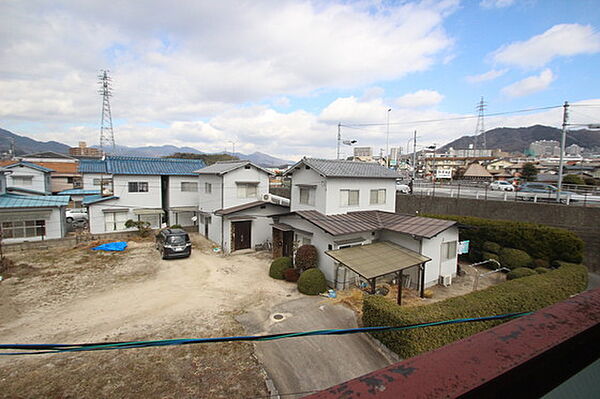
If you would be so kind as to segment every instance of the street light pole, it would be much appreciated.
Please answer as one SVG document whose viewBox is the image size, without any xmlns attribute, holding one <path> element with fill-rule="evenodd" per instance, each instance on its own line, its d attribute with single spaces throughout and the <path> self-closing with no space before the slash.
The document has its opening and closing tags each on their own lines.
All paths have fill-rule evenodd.
<svg viewBox="0 0 600 399">
<path fill-rule="evenodd" d="M 556 202 L 561 202 L 561 197 L 563 178 L 564 157 L 566 141 L 566 134 L 568 123 L 568 111 L 569 105 L 566 100 L 563 106 L 563 121 L 562 126 L 561 145 L 559 167 L 559 171 L 558 188 Z"/>
<path fill-rule="evenodd" d="M 337 154 L 336 159 L 339 160 L 340 156 L 340 152 L 341 134 L 341 123 L 342 122 L 338 123 L 337 142 Z"/>
<path fill-rule="evenodd" d="M 387 111 L 387 125 L 386 144 L 386 167 L 389 168 L 389 121 L 391 109 L 390 107 Z"/>
</svg>

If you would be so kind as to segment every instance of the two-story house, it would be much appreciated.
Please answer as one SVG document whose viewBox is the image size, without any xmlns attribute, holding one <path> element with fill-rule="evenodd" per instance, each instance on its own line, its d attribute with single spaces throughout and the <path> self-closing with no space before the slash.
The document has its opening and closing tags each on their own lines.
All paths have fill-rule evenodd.
<svg viewBox="0 0 600 399">
<path fill-rule="evenodd" d="M 376 278 L 385 275 L 402 273 L 405 283 L 421 289 L 438 283 L 441 277 L 447 282 L 457 273 L 457 254 L 458 232 L 454 222 L 436 219 L 397 214 L 395 210 L 396 196 L 395 182 L 398 177 L 396 172 L 374 163 L 304 158 L 286 171 L 285 175 L 291 177 L 291 205 L 289 214 L 275 216 L 272 228 L 274 248 L 274 257 L 294 255 L 295 248 L 304 244 L 313 244 L 319 251 L 319 267 L 323 272 L 330 286 L 339 288 L 362 279 L 373 285 Z"/>
<path fill-rule="evenodd" d="M 229 253 L 237 250 L 253 248 L 271 240 L 271 215 L 289 212 L 288 201 L 281 201 L 280 205 L 269 200 L 269 178 L 272 172 L 248 161 L 232 161 L 228 162 L 219 162 L 197 171 L 199 178 L 199 202 L 200 218 L 199 231 L 222 248 L 223 253 Z"/>
<path fill-rule="evenodd" d="M 197 220 L 198 202 L 198 181 L 196 171 L 205 166 L 202 160 L 184 159 L 113 156 L 108 156 L 101 160 L 82 159 L 80 163 L 80 171 L 83 175 L 84 189 L 101 189 L 101 194 L 88 196 L 83 199 L 83 205 L 88 207 L 88 216 L 91 233 L 95 234 L 127 230 L 125 226 L 126 220 L 143 221 L 148 222 L 152 228 L 160 228 L 163 224 L 170 225 L 193 226 Z"/>
<path fill-rule="evenodd" d="M 17 166 L 12 168 L 0 168 L 0 230 L 3 242 L 9 243 L 59 238 L 64 237 L 67 231 L 64 216 L 66 207 L 69 202 L 69 196 L 37 195 L 21 195 L 7 192 L 7 174 L 12 185 L 12 175 L 16 172 L 21 173 L 21 176 L 31 176 Z"/>
<path fill-rule="evenodd" d="M 22 161 L 6 165 L 4 168 L 10 172 L 6 178 L 7 184 L 7 191 L 18 194 L 37 195 L 51 195 L 51 169 L 33 163 Z"/>
</svg>

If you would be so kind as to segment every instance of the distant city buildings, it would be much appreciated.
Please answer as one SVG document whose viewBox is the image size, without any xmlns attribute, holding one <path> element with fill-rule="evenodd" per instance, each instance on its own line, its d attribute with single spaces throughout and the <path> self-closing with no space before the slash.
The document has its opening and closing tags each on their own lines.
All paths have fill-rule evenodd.
<svg viewBox="0 0 600 399">
<path fill-rule="evenodd" d="M 87 143 L 84 141 L 79 141 L 78 147 L 74 147 L 69 149 L 69 155 L 74 157 L 89 158 L 102 158 L 102 152 L 99 148 L 87 147 Z"/>
<path fill-rule="evenodd" d="M 539 141 L 532 142 L 529 147 L 529 151 L 532 155 L 537 157 L 556 156 L 560 156 L 560 142 L 553 140 L 537 140 Z"/>
<path fill-rule="evenodd" d="M 354 157 L 360 157 L 369 158 L 373 156 L 373 151 L 372 147 L 355 147 L 353 148 L 354 152 Z"/>
</svg>

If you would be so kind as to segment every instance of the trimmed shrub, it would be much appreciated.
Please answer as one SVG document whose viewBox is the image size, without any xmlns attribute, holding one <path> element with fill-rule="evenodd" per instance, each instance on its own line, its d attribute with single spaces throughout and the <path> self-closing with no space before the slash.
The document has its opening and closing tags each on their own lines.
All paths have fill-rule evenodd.
<svg viewBox="0 0 600 399">
<path fill-rule="evenodd" d="M 518 249 L 510 248 L 503 248 L 500 252 L 500 262 L 502 266 L 512 269 L 526 267 L 530 266 L 532 264 L 532 260 L 531 256 L 524 251 Z"/>
<path fill-rule="evenodd" d="M 494 242 L 488 241 L 487 241 L 483 243 L 482 248 L 485 251 L 496 254 L 499 254 L 501 249 L 502 249 L 502 246 Z"/>
<path fill-rule="evenodd" d="M 569 262 L 580 263 L 583 259 L 583 241 L 573 233 L 564 229 L 557 228 L 533 223 L 486 219 L 484 218 L 456 216 L 423 214 L 424 216 L 448 220 L 454 220 L 459 223 L 461 240 L 470 240 L 472 251 L 481 251 L 485 242 L 490 241 L 505 247 L 520 249 L 528 253 L 534 258 L 546 259 L 550 261 L 559 260 Z"/>
<path fill-rule="evenodd" d="M 546 273 L 551 271 L 551 269 L 543 267 L 538 267 L 534 269 L 535 272 L 539 274 Z"/>
<path fill-rule="evenodd" d="M 283 280 L 284 278 L 284 274 L 285 270 L 292 268 L 292 261 L 290 257 L 281 257 L 274 260 L 271 264 L 269 271 L 269 276 L 276 279 Z"/>
<path fill-rule="evenodd" d="M 494 259 L 492 260 L 500 261 L 500 256 L 495 253 L 487 252 L 483 251 L 485 252 L 482 252 L 482 259 L 480 260 Z"/>
<path fill-rule="evenodd" d="M 327 285 L 326 280 L 324 274 L 320 270 L 316 268 L 312 268 L 301 273 L 298 282 L 298 290 L 302 293 L 308 295 L 317 295 L 327 290 Z"/>
<path fill-rule="evenodd" d="M 171 225 L 170 228 L 175 229 L 182 229 L 182 226 L 178 224 L 173 224 L 175 225 Z"/>
<path fill-rule="evenodd" d="M 550 267 L 550 263 L 547 260 L 543 259 L 534 259 L 532 264 L 533 268 L 548 268 Z"/>
<path fill-rule="evenodd" d="M 371 295 L 365 297 L 363 304 L 363 325 L 368 326 L 407 325 L 453 319 L 494 315 L 515 312 L 535 311 L 565 299 L 586 289 L 587 285 L 587 267 L 570 264 L 550 272 L 505 282 L 487 289 L 473 292 L 463 296 L 451 298 L 433 304 L 414 307 L 402 307 L 382 297 Z M 503 321 L 486 321 L 488 322 L 466 323 L 406 330 L 372 333 L 375 337 L 404 359 L 435 349 L 500 324 Z"/>
<path fill-rule="evenodd" d="M 299 278 L 300 274 L 298 270 L 293 268 L 289 268 L 291 269 L 286 269 L 283 274 L 284 274 L 284 279 L 289 282 L 297 282 Z"/>
<path fill-rule="evenodd" d="M 518 267 L 520 268 L 516 268 L 507 274 L 507 280 L 512 280 L 524 277 L 532 276 L 537 274 L 534 270 L 529 268 L 523 267 Z"/>
<path fill-rule="evenodd" d="M 296 267 L 302 270 L 306 270 L 318 267 L 318 253 L 316 248 L 312 245 L 302 245 L 297 250 L 295 259 L 296 263 Z"/>
</svg>

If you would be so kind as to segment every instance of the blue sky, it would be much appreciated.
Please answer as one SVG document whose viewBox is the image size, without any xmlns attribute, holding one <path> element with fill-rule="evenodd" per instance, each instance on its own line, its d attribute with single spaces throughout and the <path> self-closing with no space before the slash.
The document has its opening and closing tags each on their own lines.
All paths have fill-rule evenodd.
<svg viewBox="0 0 600 399">
<path fill-rule="evenodd" d="M 97 143 L 101 100 L 96 92 L 96 75 L 101 68 L 110 68 L 114 81 L 113 111 L 117 144 L 136 146 L 169 144 L 191 146 L 206 152 L 223 151 L 231 139 L 242 152 L 260 151 L 294 160 L 304 155 L 328 157 L 334 156 L 336 124 L 384 123 L 390 107 L 390 144 L 402 146 L 415 128 L 423 145 L 442 144 L 475 131 L 475 120 L 443 121 L 448 118 L 472 114 L 481 95 L 486 99 L 489 113 L 563 104 L 564 100 L 594 105 L 574 108 L 572 123 L 600 123 L 600 24 L 598 1 L 518 0 L 442 1 L 269 1 L 180 4 L 155 0 L 122 2 L 108 7 L 101 1 L 0 2 L 0 127 L 41 140 L 57 140 L 74 145 L 80 140 Z M 560 124 L 561 109 L 487 118 L 486 127 Z M 384 125 L 361 129 L 345 129 L 343 134 L 377 150 L 385 145 Z M 406 121 L 442 119 L 437 123 L 407 125 Z"/>
</svg>

